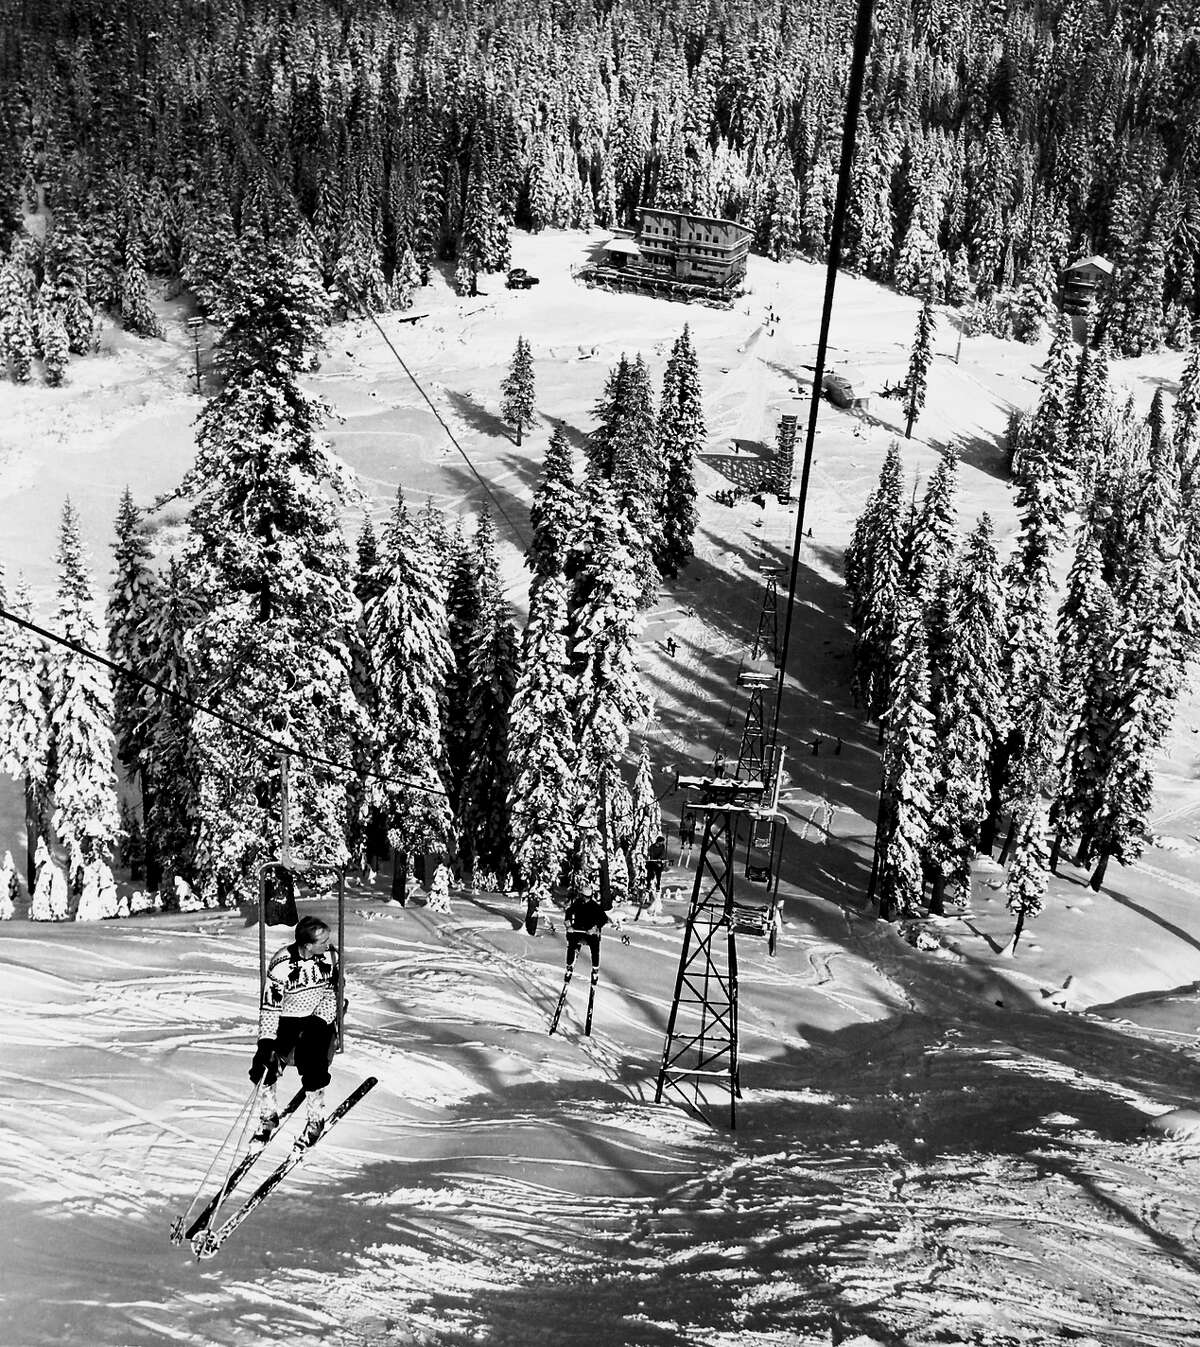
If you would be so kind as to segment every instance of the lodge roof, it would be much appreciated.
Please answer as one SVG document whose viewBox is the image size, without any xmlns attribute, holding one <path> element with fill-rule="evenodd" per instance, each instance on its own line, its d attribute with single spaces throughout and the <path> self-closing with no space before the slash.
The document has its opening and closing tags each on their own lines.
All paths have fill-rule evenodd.
<svg viewBox="0 0 1200 1347">
<path fill-rule="evenodd" d="M 1106 275 L 1111 275 L 1114 270 L 1113 264 L 1104 257 L 1097 255 L 1091 255 L 1073 262 L 1064 269 L 1069 272 L 1083 269 L 1089 267 L 1093 267 Z"/>
<path fill-rule="evenodd" d="M 749 236 L 753 233 L 751 228 L 739 222 L 720 217 L 712 217 L 690 212 L 665 209 L 655 206 L 641 206 L 638 213 L 644 215 L 648 213 L 667 216 L 715 225 L 730 226 L 741 230 Z"/>
</svg>

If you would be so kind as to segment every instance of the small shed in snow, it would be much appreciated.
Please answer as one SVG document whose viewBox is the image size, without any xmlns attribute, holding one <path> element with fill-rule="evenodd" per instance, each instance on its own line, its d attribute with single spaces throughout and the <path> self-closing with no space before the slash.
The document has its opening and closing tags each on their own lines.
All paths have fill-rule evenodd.
<svg viewBox="0 0 1200 1347">
<path fill-rule="evenodd" d="M 1065 313 L 1085 313 L 1099 292 L 1111 281 L 1115 268 L 1109 260 L 1099 255 L 1093 255 L 1077 260 L 1064 269 L 1061 279 L 1061 305 Z"/>
</svg>

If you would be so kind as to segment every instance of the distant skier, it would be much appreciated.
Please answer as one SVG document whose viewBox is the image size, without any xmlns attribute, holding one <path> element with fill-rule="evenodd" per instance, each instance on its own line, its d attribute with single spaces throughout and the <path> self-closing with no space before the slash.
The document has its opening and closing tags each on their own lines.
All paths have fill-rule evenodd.
<svg viewBox="0 0 1200 1347">
<path fill-rule="evenodd" d="M 680 852 L 679 861 L 680 865 L 686 868 L 690 865 L 691 855 L 696 842 L 697 816 L 693 810 L 688 809 L 684 813 L 679 824 L 680 838 Z"/>
<path fill-rule="evenodd" d="M 667 848 L 665 836 L 660 833 L 651 844 L 647 853 L 646 866 L 647 886 L 656 895 L 661 892 L 662 877 L 667 860 Z"/>
<path fill-rule="evenodd" d="M 286 1064 L 293 1058 L 306 1093 L 307 1120 L 297 1145 L 310 1146 L 322 1132 L 325 1118 L 325 1089 L 331 1080 L 329 1068 L 334 1053 L 339 985 L 337 954 L 330 946 L 331 934 L 327 924 L 313 915 L 302 917 L 295 926 L 295 941 L 276 952 L 269 961 L 261 1005 L 258 1043 L 248 1077 L 256 1084 L 260 1084 L 260 1124 L 253 1141 L 264 1146 L 279 1125 L 276 1083 Z"/>
</svg>

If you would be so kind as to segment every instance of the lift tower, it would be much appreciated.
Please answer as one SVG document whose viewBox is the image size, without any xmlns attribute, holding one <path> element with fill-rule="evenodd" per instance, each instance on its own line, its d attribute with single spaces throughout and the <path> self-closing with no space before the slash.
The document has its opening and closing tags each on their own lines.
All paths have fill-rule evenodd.
<svg viewBox="0 0 1200 1347">
<path fill-rule="evenodd" d="M 668 1092 L 703 1118 L 711 1090 L 728 1091 L 730 1127 L 736 1127 L 736 1100 L 740 1095 L 737 932 L 767 938 L 769 954 L 774 954 L 780 919 L 778 903 L 779 863 L 786 823 L 777 808 L 778 773 L 768 789 L 763 780 L 733 780 L 722 777 L 684 777 L 679 783 L 693 792 L 688 807 L 704 818 L 704 829 L 656 1090 L 656 1103 Z M 734 887 L 739 847 L 744 848 L 744 880 L 766 887 L 766 903 L 739 903 Z"/>
</svg>

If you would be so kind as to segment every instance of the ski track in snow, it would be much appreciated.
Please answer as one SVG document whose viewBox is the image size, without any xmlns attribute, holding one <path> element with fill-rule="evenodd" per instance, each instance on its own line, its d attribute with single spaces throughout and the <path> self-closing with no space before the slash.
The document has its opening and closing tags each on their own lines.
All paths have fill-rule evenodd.
<svg viewBox="0 0 1200 1347">
<path fill-rule="evenodd" d="M 501 896 L 456 897 L 451 915 L 358 905 L 352 914 L 351 1047 L 334 1068 L 338 1095 L 370 1067 L 382 1085 L 239 1233 L 217 1262 L 196 1264 L 165 1240 L 237 1107 L 254 981 L 253 931 L 203 943 L 163 921 L 151 943 L 154 967 L 140 980 L 118 961 L 92 963 L 85 948 L 38 943 L 43 976 L 4 986 L 0 1010 L 9 1022 L 53 1026 L 74 1012 L 91 1048 L 112 1055 L 106 1068 L 55 1072 L 80 1054 L 61 1035 L 13 1045 L 2 1070 L 12 1144 L 0 1166 L 0 1203 L 24 1233 L 4 1253 L 9 1341 L 24 1347 L 74 1338 L 105 1344 L 393 1343 L 498 1344 L 827 1343 L 831 1323 L 876 1342 L 1009 1344 L 1085 1338 L 1135 1347 L 1197 1343 L 1194 1308 L 1200 1295 L 1200 1192 L 1187 1147 L 1140 1141 L 1133 1122 L 1154 1108 L 1154 1083 L 1168 1067 L 1196 1082 L 1200 1068 L 1151 1036 L 1127 1040 L 1129 1062 L 1148 1058 L 1147 1079 L 1114 1087 L 1109 1024 L 1025 1012 L 1017 1032 L 946 975 L 953 966 L 917 962 L 887 933 L 852 927 L 847 947 L 800 928 L 769 961 L 749 941 L 743 955 L 744 1127 L 734 1135 L 650 1101 L 679 928 L 629 925 L 630 946 L 607 939 L 592 1040 L 578 1035 L 586 978 L 554 1038 L 545 1029 L 562 978 L 561 932 L 531 942 L 517 930 L 521 904 Z M 158 1015 L 160 1039 L 147 1054 L 145 1015 Z M 1059 1039 L 1072 1027 L 1082 1036 L 1065 1058 Z"/>
</svg>

